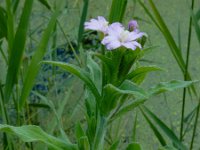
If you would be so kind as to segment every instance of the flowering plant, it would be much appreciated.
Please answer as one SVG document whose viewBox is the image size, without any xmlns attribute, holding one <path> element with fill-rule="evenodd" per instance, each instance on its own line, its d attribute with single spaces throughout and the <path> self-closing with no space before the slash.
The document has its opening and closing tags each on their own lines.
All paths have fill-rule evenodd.
<svg viewBox="0 0 200 150">
<path fill-rule="evenodd" d="M 104 17 L 99 16 L 97 19 L 92 19 L 84 24 L 86 30 L 94 30 L 99 32 L 102 46 L 102 52 L 100 53 L 87 52 L 86 68 L 81 68 L 75 65 L 58 62 L 46 62 L 60 67 L 80 78 L 86 84 L 85 95 L 86 117 L 87 125 L 87 129 L 85 132 L 79 124 L 77 130 L 78 145 L 79 149 L 103 150 L 105 149 L 105 139 L 107 128 L 113 121 L 130 111 L 141 105 L 152 96 L 179 88 L 188 86 L 194 82 L 190 81 L 178 81 L 174 80 L 169 82 L 164 82 L 145 90 L 140 85 L 144 80 L 146 76 L 149 72 L 162 70 L 161 68 L 154 66 L 141 66 L 139 62 L 149 48 L 143 48 L 147 37 L 146 33 L 139 31 L 137 21 L 133 20 L 129 22 L 127 31 L 120 22 L 116 22 L 109 24 Z M 130 143 L 127 148 L 128 150 L 133 146 L 138 146 L 137 143 Z M 97 63 L 93 58 L 94 56 L 101 60 L 101 64 Z M 116 143 L 112 143 L 111 148 L 115 145 L 114 150 L 118 149 Z M 106 47 L 107 51 L 104 50 Z"/>
<path fill-rule="evenodd" d="M 195 118 L 190 149 L 193 149 L 193 145 L 199 116 L 200 104 L 185 117 L 185 104 L 186 88 L 183 93 L 183 101 L 180 128 L 180 138 L 176 137 L 176 132 L 171 129 L 143 104 L 151 97 L 164 92 L 169 91 L 188 86 L 194 83 L 191 79 L 190 73 L 188 71 L 190 39 L 191 39 L 192 19 L 196 30 L 199 28 L 197 15 L 191 14 L 188 36 L 188 41 L 187 58 L 185 64 L 181 51 L 181 44 L 178 46 L 154 4 L 152 0 L 148 0 L 153 12 L 153 16 L 145 5 L 139 0 L 140 4 L 165 37 L 184 75 L 184 81 L 175 80 L 168 82 L 163 82 L 150 88 L 143 88 L 142 83 L 149 72 L 163 70 L 155 66 L 142 66 L 140 62 L 142 57 L 146 55 L 146 51 L 152 47 L 146 47 L 147 34 L 139 30 L 139 26 L 136 20 L 131 20 L 128 24 L 127 28 L 122 25 L 123 16 L 126 9 L 127 0 L 112 0 L 112 4 L 108 22 L 104 17 L 100 16 L 85 23 L 89 0 L 84 0 L 83 12 L 81 17 L 77 42 L 77 48 L 73 47 L 64 32 L 58 18 L 61 9 L 62 3 L 57 1 L 52 8 L 47 1 L 40 1 L 53 13 L 39 43 L 38 48 L 30 58 L 30 63 L 24 65 L 27 61 L 22 65 L 23 56 L 25 49 L 27 32 L 30 24 L 29 19 L 31 15 L 33 0 L 21 2 L 17 1 L 11 4 L 10 0 L 6 0 L 6 8 L 0 6 L 0 15 L 2 24 L 0 30 L 0 51 L 3 58 L 8 69 L 5 75 L 6 81 L 0 81 L 0 132 L 5 132 L 2 137 L 1 147 L 8 150 L 21 149 L 32 149 L 73 150 L 116 150 L 120 149 L 133 150 L 142 150 L 141 146 L 136 139 L 137 114 L 134 109 L 138 110 L 150 126 L 162 147 L 160 150 L 173 149 L 187 150 L 188 148 L 184 145 L 188 130 L 193 122 L 191 118 Z M 43 61 L 43 63 L 58 66 L 82 80 L 84 84 L 84 94 L 80 100 L 84 100 L 85 105 L 81 105 L 84 116 L 82 124 L 76 122 L 75 135 L 72 142 L 68 136 L 66 130 L 67 127 L 63 123 L 62 114 L 67 103 L 71 105 L 71 101 L 67 102 L 72 89 L 65 94 L 67 98 L 62 101 L 57 101 L 59 91 L 54 81 L 56 97 L 52 96 L 55 101 L 51 101 L 51 97 L 52 93 L 47 97 L 31 90 L 39 70 L 38 62 L 42 61 L 52 32 L 55 32 L 53 39 L 52 48 L 55 48 L 57 41 L 56 34 L 57 28 L 56 21 L 70 46 L 78 65 L 64 62 L 48 61 Z M 82 51 L 81 42 L 84 25 L 86 30 L 93 30 L 99 32 L 99 38 L 101 42 L 94 48 L 101 48 L 101 52 Z M 115 129 L 116 120 L 120 129 L 121 119 L 127 112 L 134 113 L 133 138 L 126 137 L 126 144 L 121 140 L 122 136 L 119 131 Z M 39 112 L 37 108 L 48 108 L 50 115 L 55 114 L 46 131 L 35 125 L 22 125 L 32 123 L 30 124 L 40 123 L 37 116 Z M 15 29 L 15 13 L 17 9 L 24 2 L 21 18 Z M 42 103 L 29 103 L 29 94 L 32 93 L 41 99 Z M 24 144 L 9 135 L 10 133 L 15 135 L 25 142 L 32 142 L 29 144 Z M 192 85 L 191 90 L 197 97 L 196 88 Z M 52 75 L 56 73 L 57 68 L 52 68 Z M 31 47 L 32 47 L 32 34 L 29 35 Z M 42 145 L 31 143 L 36 141 L 42 142 Z M 168 138 L 166 141 L 162 134 L 165 134 Z M 73 112 L 69 118 L 75 118 Z M 32 107 L 36 107 L 36 111 L 32 111 Z M 169 145 L 169 138 L 173 146 Z M 159 132 L 158 126 L 163 133 Z M 45 113 L 46 121 L 50 121 L 48 120 Z M 122 118 L 123 123 L 127 122 Z M 130 117 L 126 118 L 129 122 Z M 80 52 L 76 54 L 76 50 Z M 193 7 L 190 12 L 193 12 Z M 11 103 L 9 99 L 13 100 Z M 57 103 L 55 106 L 53 102 Z M 118 133 L 113 135 L 114 132 Z M 12 126 L 17 125 L 18 127 Z"/>
</svg>

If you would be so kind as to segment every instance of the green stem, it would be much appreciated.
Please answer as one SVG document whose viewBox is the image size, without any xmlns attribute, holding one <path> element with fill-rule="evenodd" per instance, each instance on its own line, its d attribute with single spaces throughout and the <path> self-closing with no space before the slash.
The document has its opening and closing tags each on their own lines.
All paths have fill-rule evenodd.
<svg viewBox="0 0 200 150">
<path fill-rule="evenodd" d="M 187 81 L 188 79 L 188 68 L 189 64 L 190 48 L 191 39 L 192 29 L 192 17 L 190 17 L 189 28 L 188 38 L 187 47 L 186 63 L 185 68 L 184 76 L 184 80 Z M 182 142 L 183 138 L 183 131 L 184 121 L 183 123 L 184 119 L 185 107 L 186 96 L 186 92 L 187 88 L 184 88 L 183 93 L 182 106 L 181 121 L 180 135 L 180 139 Z M 193 11 L 194 5 L 194 0 L 192 0 L 191 10 L 192 9 Z"/>
<path fill-rule="evenodd" d="M 194 149 L 193 148 L 193 145 L 195 137 L 197 127 L 199 115 L 200 107 L 200 99 L 199 101 L 196 114 L 194 126 L 193 131 L 192 137 L 190 145 L 190 150 Z"/>
<path fill-rule="evenodd" d="M 1 94 L 0 101 L 1 110 L 0 108 L 1 112 L 2 110 L 1 114 L 2 112 L 3 123 L 8 124 L 9 124 L 10 121 L 9 120 L 7 111 L 6 106 L 4 102 L 5 101 L 4 98 L 2 86 L 1 81 L 0 82 L 0 96 Z M 6 134 L 8 133 L 4 133 L 3 135 L 4 143 L 3 141 L 4 145 L 4 149 L 13 150 L 12 140 L 11 142 L 9 135 Z"/>
<path fill-rule="evenodd" d="M 104 150 L 104 140 L 106 132 L 107 120 L 108 119 L 103 116 L 100 116 L 98 125 L 97 126 L 96 133 L 94 141 L 93 150 Z"/>
</svg>

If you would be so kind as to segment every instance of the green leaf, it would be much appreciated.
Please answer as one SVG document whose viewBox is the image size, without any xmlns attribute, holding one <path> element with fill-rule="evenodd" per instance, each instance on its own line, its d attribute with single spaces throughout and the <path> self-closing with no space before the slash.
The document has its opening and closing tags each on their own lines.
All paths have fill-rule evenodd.
<svg viewBox="0 0 200 150">
<path fill-rule="evenodd" d="M 133 142 L 135 143 L 130 143 L 126 149 L 127 150 L 142 150 L 142 149 L 139 143 L 137 143 Z"/>
<path fill-rule="evenodd" d="M 58 125 L 57 128 L 59 129 L 62 136 L 65 140 L 65 141 L 70 142 L 69 139 L 63 130 L 63 128 L 61 124 L 63 124 L 60 122 L 62 122 L 61 118 L 62 112 L 56 110 L 55 106 L 51 100 L 47 99 L 48 98 L 44 96 L 39 93 L 35 92 L 31 92 L 40 98 L 41 102 L 42 102 L 48 106 L 52 111 L 54 113 L 55 117 L 52 116 L 52 120 L 49 125 L 48 127 L 47 125 L 47 131 L 49 131 L 48 133 L 52 134 L 56 126 L 57 125 Z M 65 105 L 61 107 L 61 109 L 62 111 L 62 107 L 66 106 Z M 62 101 L 64 102 L 63 105 L 65 102 L 65 100 Z"/>
<path fill-rule="evenodd" d="M 101 107 L 102 112 L 104 112 L 106 114 L 110 112 L 111 110 L 115 108 L 119 101 L 120 96 L 129 95 L 132 97 L 134 97 L 136 99 L 147 99 L 148 97 L 147 93 L 141 88 L 134 84 L 133 82 L 127 80 L 125 81 L 124 81 L 120 87 L 115 87 L 115 86 L 111 84 L 107 84 L 104 88 L 103 90 L 103 94 L 100 107 Z"/>
<path fill-rule="evenodd" d="M 198 81 L 183 81 L 177 80 L 173 80 L 169 82 L 162 82 L 155 86 L 149 89 L 148 91 L 150 95 L 154 95 L 162 93 L 168 91 L 173 91 L 177 89 L 187 87 L 193 84 L 194 83 Z"/>
<path fill-rule="evenodd" d="M 82 128 L 80 123 L 77 123 L 76 126 L 76 137 L 78 140 L 78 144 L 79 150 L 90 150 L 90 146 L 88 138 L 85 134 L 84 130 Z"/>
<path fill-rule="evenodd" d="M 40 3 L 44 5 L 47 9 L 51 10 L 51 7 L 48 1 L 46 0 L 39 0 Z"/>
<path fill-rule="evenodd" d="M 4 37 L 8 38 L 7 37 L 7 25 L 6 16 L 6 12 L 4 8 L 2 7 L 0 7 L 0 21 L 1 19 L 0 24 L 0 39 Z"/>
<path fill-rule="evenodd" d="M 141 108 L 141 111 L 144 117 L 152 130 L 159 141 L 162 146 L 166 146 L 167 145 L 165 140 L 162 135 L 156 127 L 151 121 L 148 117 Z"/>
<path fill-rule="evenodd" d="M 80 123 L 78 123 L 76 124 L 76 128 L 75 132 L 76 130 L 76 135 L 77 139 L 81 138 L 81 137 L 85 136 L 84 130 L 82 128 Z"/>
<path fill-rule="evenodd" d="M 14 84 L 16 83 L 21 64 L 21 62 L 23 54 L 25 47 L 27 31 L 28 31 L 29 20 L 31 13 L 32 8 L 33 0 L 26 0 L 24 6 L 22 14 L 20 20 L 15 37 L 14 38 L 14 42 L 12 46 L 9 47 L 12 48 L 11 51 L 8 64 L 8 69 L 6 77 L 5 92 L 5 100 L 8 101 L 10 97 Z M 13 29 L 9 29 L 11 30 Z M 11 32 L 13 31 L 9 31 Z M 8 40 L 10 40 L 9 38 Z"/>
<path fill-rule="evenodd" d="M 154 71 L 161 71 L 162 69 L 158 67 L 154 66 L 142 66 L 144 67 L 140 67 L 135 69 L 129 73 L 126 77 L 126 78 L 131 80 L 135 82 L 136 83 L 140 84 L 144 79 L 147 74 L 148 73 Z"/>
<path fill-rule="evenodd" d="M 200 43 L 200 27 L 199 22 L 198 24 L 200 13 L 200 9 L 197 13 L 197 15 L 194 15 L 193 11 L 191 8 L 191 13 L 193 21 L 193 23 L 196 33 L 199 43 Z"/>
<path fill-rule="evenodd" d="M 79 150 L 90 150 L 90 145 L 88 139 L 88 137 L 86 136 L 84 136 L 80 138 L 79 137 L 78 142 Z"/>
<path fill-rule="evenodd" d="M 78 46 L 80 46 L 80 42 L 81 42 L 84 30 L 84 24 L 86 20 L 88 10 L 89 0 L 84 0 L 84 3 L 82 12 L 80 21 L 79 25 L 78 38 Z"/>
<path fill-rule="evenodd" d="M 77 150 L 77 146 L 74 144 L 70 144 L 65 141 L 52 136 L 43 131 L 40 127 L 32 125 L 23 126 L 19 127 L 16 127 L 8 125 L 1 125 L 0 123 L 0 131 L 1 131 L 13 134 L 17 136 L 22 140 L 25 142 L 35 142 L 37 141 L 42 142 L 46 144 L 51 148 L 55 150 Z"/>
<path fill-rule="evenodd" d="M 125 80 L 120 86 L 119 88 L 121 93 L 125 94 L 129 94 L 134 96 L 136 98 L 148 99 L 148 93 L 146 93 L 146 91 L 137 85 L 132 82 L 128 80 Z"/>
<path fill-rule="evenodd" d="M 197 21 L 199 21 L 200 19 L 200 9 L 199 9 L 196 14 L 195 16 Z"/>
<path fill-rule="evenodd" d="M 49 22 L 47 27 L 44 32 L 42 36 L 41 42 L 40 42 L 36 51 L 34 55 L 28 68 L 27 73 L 25 77 L 25 79 L 22 90 L 20 98 L 20 110 L 23 107 L 27 98 L 28 97 L 34 83 L 36 77 L 39 71 L 40 67 L 39 63 L 43 58 L 44 54 L 45 54 L 48 43 L 49 40 L 51 36 L 50 36 L 54 28 L 58 14 L 59 14 L 59 7 L 52 16 Z"/>
<path fill-rule="evenodd" d="M 138 118 L 137 111 L 136 113 L 133 125 L 132 136 L 132 141 L 135 142 L 136 142 L 136 134 L 138 121 L 137 116 Z"/>
<path fill-rule="evenodd" d="M 110 123 L 116 119 L 122 116 L 131 111 L 137 107 L 142 104 L 147 100 L 145 99 L 138 99 L 140 100 L 136 100 L 132 102 L 131 102 L 128 104 L 124 106 L 110 119 L 109 123 Z"/>
<path fill-rule="evenodd" d="M 88 53 L 87 56 L 87 66 L 89 69 L 91 79 L 92 79 L 96 86 L 99 91 L 99 93 L 102 89 L 101 90 L 102 86 L 102 81 L 101 76 L 102 78 L 101 73 L 101 69 L 99 65 L 92 59 L 91 54 L 92 53 Z"/>
<path fill-rule="evenodd" d="M 15 35 L 14 30 L 14 15 L 12 11 L 12 7 L 11 2 L 10 0 L 6 0 L 6 5 L 7 21 L 7 37 L 8 47 L 8 51 L 9 57 L 10 57 L 13 45 L 14 37 L 14 33 Z"/>
<path fill-rule="evenodd" d="M 139 58 L 143 53 L 144 52 L 139 49 L 137 49 L 133 51 L 127 50 L 123 53 L 119 54 L 121 58 L 121 61 L 119 66 L 118 73 L 118 80 L 122 80 L 123 81 L 133 65 L 135 63 L 139 60 Z M 116 62 L 119 62 L 120 61 L 117 57 Z"/>
<path fill-rule="evenodd" d="M 117 149 L 119 145 L 119 140 L 115 142 L 114 142 L 108 150 L 117 150 Z"/>
<path fill-rule="evenodd" d="M 146 107 L 144 105 L 142 108 L 144 112 L 146 112 L 153 120 L 162 130 L 170 139 L 174 144 L 176 147 L 182 150 L 186 150 L 187 149 L 181 142 L 172 130 L 162 121 L 153 113 Z"/>
<path fill-rule="evenodd" d="M 110 23 L 117 22 L 122 22 L 123 17 L 126 9 L 127 4 L 127 0 L 112 0 L 112 3 L 110 11 L 109 20 Z"/>
<path fill-rule="evenodd" d="M 48 63 L 53 65 L 58 66 L 63 69 L 71 73 L 81 79 L 88 87 L 94 95 L 95 96 L 97 101 L 100 99 L 100 95 L 94 83 L 91 79 L 89 74 L 87 74 L 89 73 L 79 67 L 72 64 L 63 63 L 61 62 L 47 61 L 43 61 L 43 63 Z"/>
</svg>

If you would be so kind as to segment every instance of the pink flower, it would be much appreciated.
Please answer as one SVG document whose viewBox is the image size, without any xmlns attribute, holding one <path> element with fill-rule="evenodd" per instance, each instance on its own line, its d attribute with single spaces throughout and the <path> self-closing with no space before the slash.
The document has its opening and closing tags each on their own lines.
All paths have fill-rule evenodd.
<svg viewBox="0 0 200 150">
<path fill-rule="evenodd" d="M 111 50 L 116 49 L 120 47 L 124 47 L 130 49 L 135 50 L 137 47 L 142 48 L 140 43 L 137 42 L 137 38 L 138 39 L 145 35 L 145 33 L 139 32 L 135 32 L 133 31 L 131 32 L 127 30 L 125 30 L 123 26 L 119 23 L 112 23 L 108 28 L 107 34 L 102 41 L 102 44 L 105 45 L 108 50 Z"/>
<path fill-rule="evenodd" d="M 104 17 L 100 16 L 98 16 L 97 19 L 92 19 L 88 22 L 85 22 L 84 27 L 85 25 L 85 29 L 94 30 L 102 32 L 105 34 L 107 34 L 108 25 L 108 21 L 106 21 L 106 19 Z"/>
</svg>

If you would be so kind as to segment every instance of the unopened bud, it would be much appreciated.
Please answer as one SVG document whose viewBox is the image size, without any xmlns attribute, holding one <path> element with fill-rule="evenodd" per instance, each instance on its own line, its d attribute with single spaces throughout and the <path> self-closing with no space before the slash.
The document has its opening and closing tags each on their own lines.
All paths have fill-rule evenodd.
<svg viewBox="0 0 200 150">
<path fill-rule="evenodd" d="M 136 20 L 132 20 L 128 23 L 128 27 L 129 31 L 133 31 L 137 30 L 138 26 L 138 24 Z"/>
</svg>

